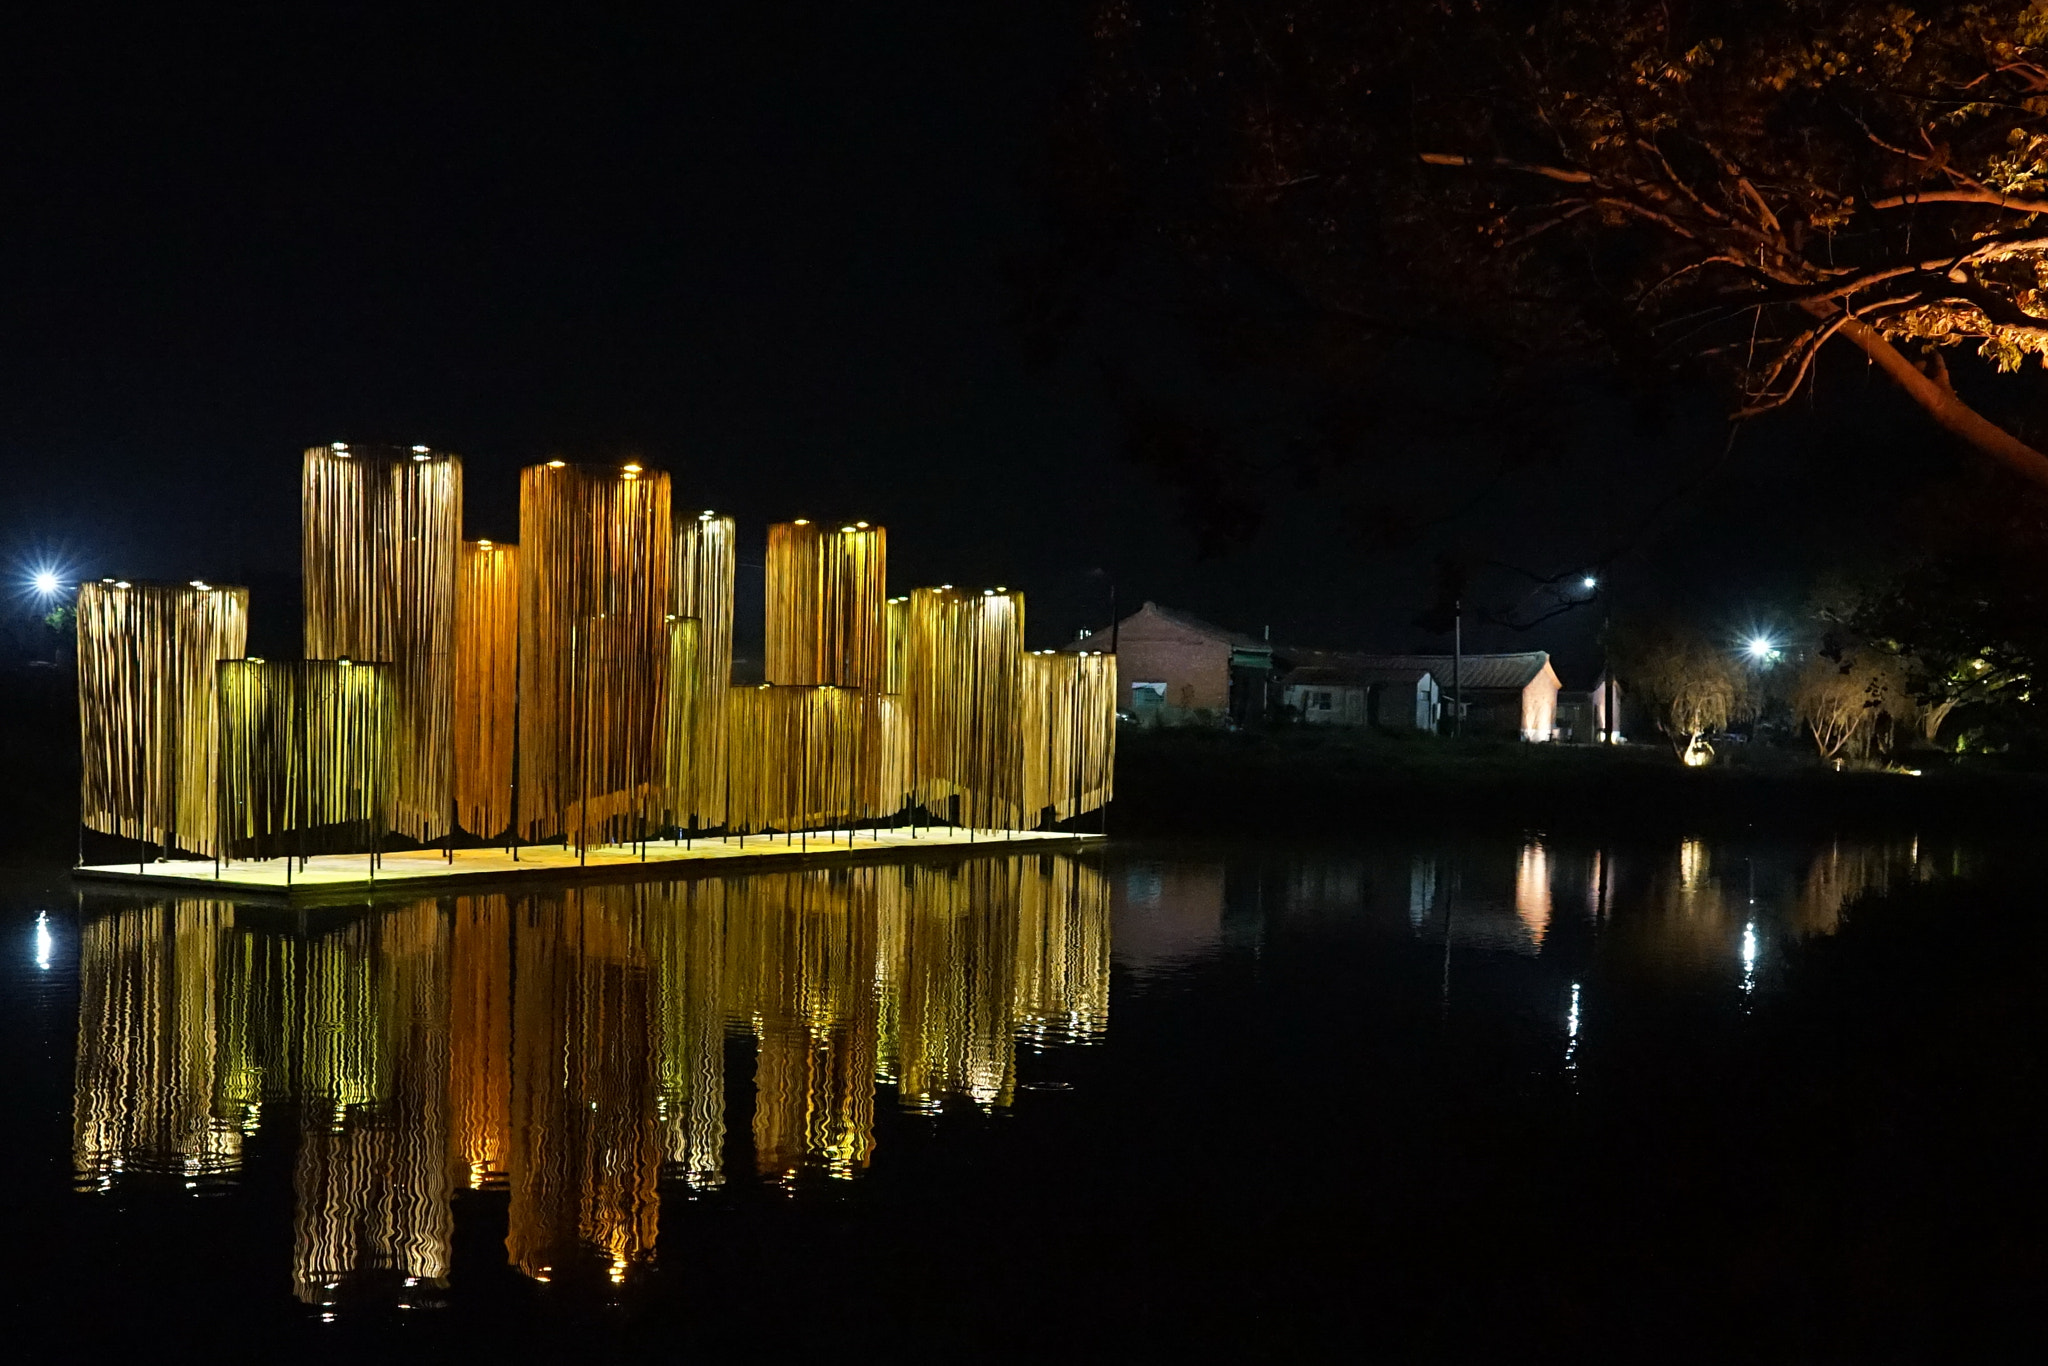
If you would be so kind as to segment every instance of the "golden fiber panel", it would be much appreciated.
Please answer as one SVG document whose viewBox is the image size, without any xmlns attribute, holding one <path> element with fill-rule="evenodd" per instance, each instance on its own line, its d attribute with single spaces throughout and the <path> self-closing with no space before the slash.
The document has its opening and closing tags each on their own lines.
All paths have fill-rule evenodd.
<svg viewBox="0 0 2048 1366">
<path fill-rule="evenodd" d="M 521 471 L 518 829 L 529 840 L 565 834 L 577 847 L 639 837 L 661 813 L 669 690 L 672 540 L 668 475 L 658 471 L 549 463 Z"/>
<path fill-rule="evenodd" d="M 728 698 L 729 761 L 727 773 L 728 829 L 739 832 L 847 829 L 901 812 L 909 769 L 908 734 L 896 699 L 834 687 L 761 687 L 733 689 Z"/>
<path fill-rule="evenodd" d="M 667 625 L 669 646 L 666 679 L 667 694 L 663 732 L 665 746 L 660 781 L 659 825 L 688 828 L 697 812 L 694 795 L 704 779 L 703 751 L 695 743 L 702 738 L 703 728 L 699 725 L 702 708 L 700 660 L 703 622 L 695 618 L 672 618 Z"/>
<path fill-rule="evenodd" d="M 222 661 L 218 666 L 220 705 L 219 778 L 223 857 L 268 857 L 372 848 L 388 827 L 394 736 L 390 666 L 321 660 L 268 662 L 250 659 Z"/>
<path fill-rule="evenodd" d="M 456 597 L 454 743 L 456 821 L 464 831 L 487 840 L 500 836 L 512 825 L 518 638 L 518 546 L 487 541 L 463 542 Z"/>
<path fill-rule="evenodd" d="M 765 628 L 764 679 L 773 685 L 826 685 L 875 690 L 884 682 L 886 657 L 883 614 L 886 571 L 886 535 L 883 528 L 862 526 L 822 527 L 805 521 L 771 525 L 765 564 Z"/>
<path fill-rule="evenodd" d="M 82 771 L 81 813 L 87 828 L 202 854 L 215 853 L 217 811 L 215 798 L 219 707 L 215 664 L 244 652 L 247 623 L 247 589 L 181 585 L 90 583 L 79 586 L 76 609 Z"/>
<path fill-rule="evenodd" d="M 455 620 L 462 509 L 461 461 L 442 453 L 317 447 L 305 451 L 302 494 L 306 656 L 391 664 L 395 733 L 391 805 L 392 828 L 410 838 L 428 842 L 448 834 L 454 816 Z"/>
<path fill-rule="evenodd" d="M 1034 825 L 1048 812 L 1056 822 L 1099 807 L 1109 798 L 1115 734 L 1115 657 L 1107 654 L 1061 654 L 1048 651 L 1022 657 L 1018 699 L 1023 769 L 1023 812 L 1025 825 Z"/>
<path fill-rule="evenodd" d="M 1016 826 L 1021 814 L 1023 763 L 1019 710 L 1024 604 L 1021 592 L 962 594 L 949 589 L 917 589 L 910 595 L 903 692 L 914 740 L 913 774 L 918 802 L 937 817 L 977 829 Z"/>
<path fill-rule="evenodd" d="M 705 513 L 676 522 L 673 613 L 680 619 L 695 618 L 701 623 L 696 656 L 692 728 L 685 741 L 689 757 L 690 784 L 678 794 L 674 820 L 683 827 L 710 828 L 724 824 L 724 775 L 726 759 L 726 697 L 731 685 L 736 526 L 731 517 Z"/>
</svg>

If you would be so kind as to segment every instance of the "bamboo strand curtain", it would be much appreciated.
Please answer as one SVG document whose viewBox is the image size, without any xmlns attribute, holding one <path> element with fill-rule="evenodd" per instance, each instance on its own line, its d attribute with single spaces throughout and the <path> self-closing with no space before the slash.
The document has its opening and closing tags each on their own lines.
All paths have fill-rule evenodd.
<svg viewBox="0 0 2048 1366">
<path fill-rule="evenodd" d="M 520 651 L 517 821 L 524 838 L 567 835 L 577 847 L 640 836 L 662 805 L 673 549 L 668 476 L 664 473 L 551 463 L 522 471 L 520 501 Z"/>
<path fill-rule="evenodd" d="M 1024 818 L 1031 822 L 1047 814 L 1056 822 L 1102 806 L 1110 797 L 1115 735 L 1115 656 L 1099 653 L 1058 653 L 1044 650 L 1023 656 L 1019 684 L 1019 718 Z"/>
<path fill-rule="evenodd" d="M 463 542 L 456 597 L 454 739 L 456 821 L 463 830 L 485 840 L 500 836 L 511 826 L 514 769 L 518 630 L 518 546 L 485 541 Z"/>
<path fill-rule="evenodd" d="M 766 621 L 764 679 L 771 684 L 823 684 L 878 691 L 884 683 L 886 657 L 883 614 L 886 571 L 886 532 L 880 527 L 848 526 L 832 529 L 803 521 L 771 525 L 765 565 Z"/>
<path fill-rule="evenodd" d="M 964 595 L 949 589 L 917 589 L 910 596 L 904 670 L 905 695 L 915 747 L 914 774 L 916 800 L 928 810 L 975 828 L 1013 827 L 1020 822 L 1024 751 L 1020 737 L 1019 695 L 1024 605 L 1022 593 L 998 592 Z"/>
<path fill-rule="evenodd" d="M 396 736 L 391 665 L 318 660 L 270 662 L 250 658 L 219 663 L 220 727 L 219 792 L 222 828 L 219 851 L 224 858 L 351 852 L 374 848 L 388 827 Z"/>
<path fill-rule="evenodd" d="M 701 660 L 703 623 L 695 617 L 671 618 L 667 624 L 668 650 L 661 785 L 660 824 L 674 828 L 694 826 L 697 813 L 694 799 L 701 782 L 702 755 L 699 746 L 704 730 L 699 721 L 703 709 Z"/>
<path fill-rule="evenodd" d="M 733 518 L 707 512 L 677 522 L 674 558 L 674 614 L 680 619 L 696 618 L 700 623 L 692 693 L 695 703 L 688 740 L 688 784 L 675 802 L 674 820 L 685 827 L 710 828 L 725 824 L 725 793 L 727 697 L 731 687 L 736 526 Z"/>
<path fill-rule="evenodd" d="M 82 768 L 81 814 L 87 828 L 205 855 L 216 851 L 216 772 L 219 717 L 216 663 L 244 652 L 249 594 L 241 587 L 101 583 L 81 584 L 76 603 L 77 654 Z"/>
<path fill-rule="evenodd" d="M 738 833 L 847 829 L 898 814 L 903 808 L 908 789 L 909 745 L 899 700 L 846 688 L 761 685 L 733 690 L 729 696 L 728 830 Z"/>
<path fill-rule="evenodd" d="M 442 453 L 335 445 L 305 451 L 302 526 L 306 657 L 390 663 L 396 733 L 392 801 L 392 828 L 411 839 L 431 842 L 449 833 L 454 815 L 455 602 L 462 516 L 462 468 L 458 458 Z"/>
</svg>

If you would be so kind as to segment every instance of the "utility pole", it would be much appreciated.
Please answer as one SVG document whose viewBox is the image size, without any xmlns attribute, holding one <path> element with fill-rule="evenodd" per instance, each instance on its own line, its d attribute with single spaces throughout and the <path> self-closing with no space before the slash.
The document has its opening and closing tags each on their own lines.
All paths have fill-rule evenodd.
<svg viewBox="0 0 2048 1366">
<path fill-rule="evenodd" d="M 1462 596 L 1454 600 L 1453 708 L 1454 712 L 1454 736 L 1462 739 L 1463 717 L 1461 678 L 1462 668 Z"/>
</svg>

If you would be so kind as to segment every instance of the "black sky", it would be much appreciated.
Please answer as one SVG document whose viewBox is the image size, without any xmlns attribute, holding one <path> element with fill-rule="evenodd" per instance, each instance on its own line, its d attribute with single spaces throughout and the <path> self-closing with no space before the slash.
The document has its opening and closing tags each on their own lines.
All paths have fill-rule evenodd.
<svg viewBox="0 0 2048 1366">
<path fill-rule="evenodd" d="M 357 6 L 11 10 L 0 55 L 0 462 L 7 472 L 0 550 L 17 562 L 62 546 L 75 573 L 252 581 L 259 640 L 296 621 L 298 451 L 329 439 L 425 441 L 465 456 L 469 535 L 515 535 L 514 471 L 536 458 L 637 455 L 672 471 L 679 505 L 734 511 L 755 543 L 769 519 L 863 517 L 891 527 L 892 582 L 1008 583 L 1031 594 L 1034 645 L 1100 618 L 1109 570 L 1127 606 L 1147 597 L 1312 643 L 1410 646 L 1437 552 L 1450 544 L 1551 573 L 1627 542 L 1634 576 L 1743 601 L 1792 593 L 1812 482 L 1847 448 L 1881 447 L 1883 478 L 1911 480 L 1946 458 L 1883 394 L 1864 401 L 1848 425 L 1795 416 L 1749 443 L 1692 494 L 1672 472 L 1718 456 L 1724 437 L 1705 407 L 1653 432 L 1593 401 L 1568 461 L 1497 483 L 1434 452 L 1426 420 L 1397 425 L 1355 483 L 1391 478 L 1470 511 L 1411 545 L 1380 547 L 1331 491 L 1276 490 L 1267 529 L 1241 554 L 1201 563 L 1162 490 L 1118 458 L 1120 427 L 1083 349 L 1047 374 L 1027 368 L 1006 315 L 1005 264 L 1039 246 L 1039 168 L 1055 103 L 1077 71 L 1083 32 L 1065 6 L 753 3 L 638 13 L 576 5 L 539 20 L 492 8 L 424 7 L 395 17 Z M 1567 653 L 1584 647 L 1583 620 L 1535 641 Z"/>
</svg>

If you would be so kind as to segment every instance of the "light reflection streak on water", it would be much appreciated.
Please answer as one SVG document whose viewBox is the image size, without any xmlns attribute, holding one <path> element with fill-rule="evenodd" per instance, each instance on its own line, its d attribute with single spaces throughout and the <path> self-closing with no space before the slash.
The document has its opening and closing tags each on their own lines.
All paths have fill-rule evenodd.
<svg viewBox="0 0 2048 1366">
<path fill-rule="evenodd" d="M 35 922 L 33 936 L 33 954 L 35 965 L 40 971 L 48 971 L 52 965 L 54 943 L 47 912 L 39 912 Z"/>
<path fill-rule="evenodd" d="M 1740 950 L 1743 967 L 1742 990 L 1745 995 L 1752 993 L 1755 987 L 1755 970 L 1758 953 L 1758 942 L 1754 920 L 1745 923 Z"/>
<path fill-rule="evenodd" d="M 1577 1069 L 1576 1054 L 1580 1036 L 1581 1016 L 1581 984 L 1575 980 L 1571 985 L 1571 993 L 1567 1019 L 1568 1040 L 1565 1055 L 1565 1069 L 1568 1074 L 1575 1074 Z"/>
</svg>

